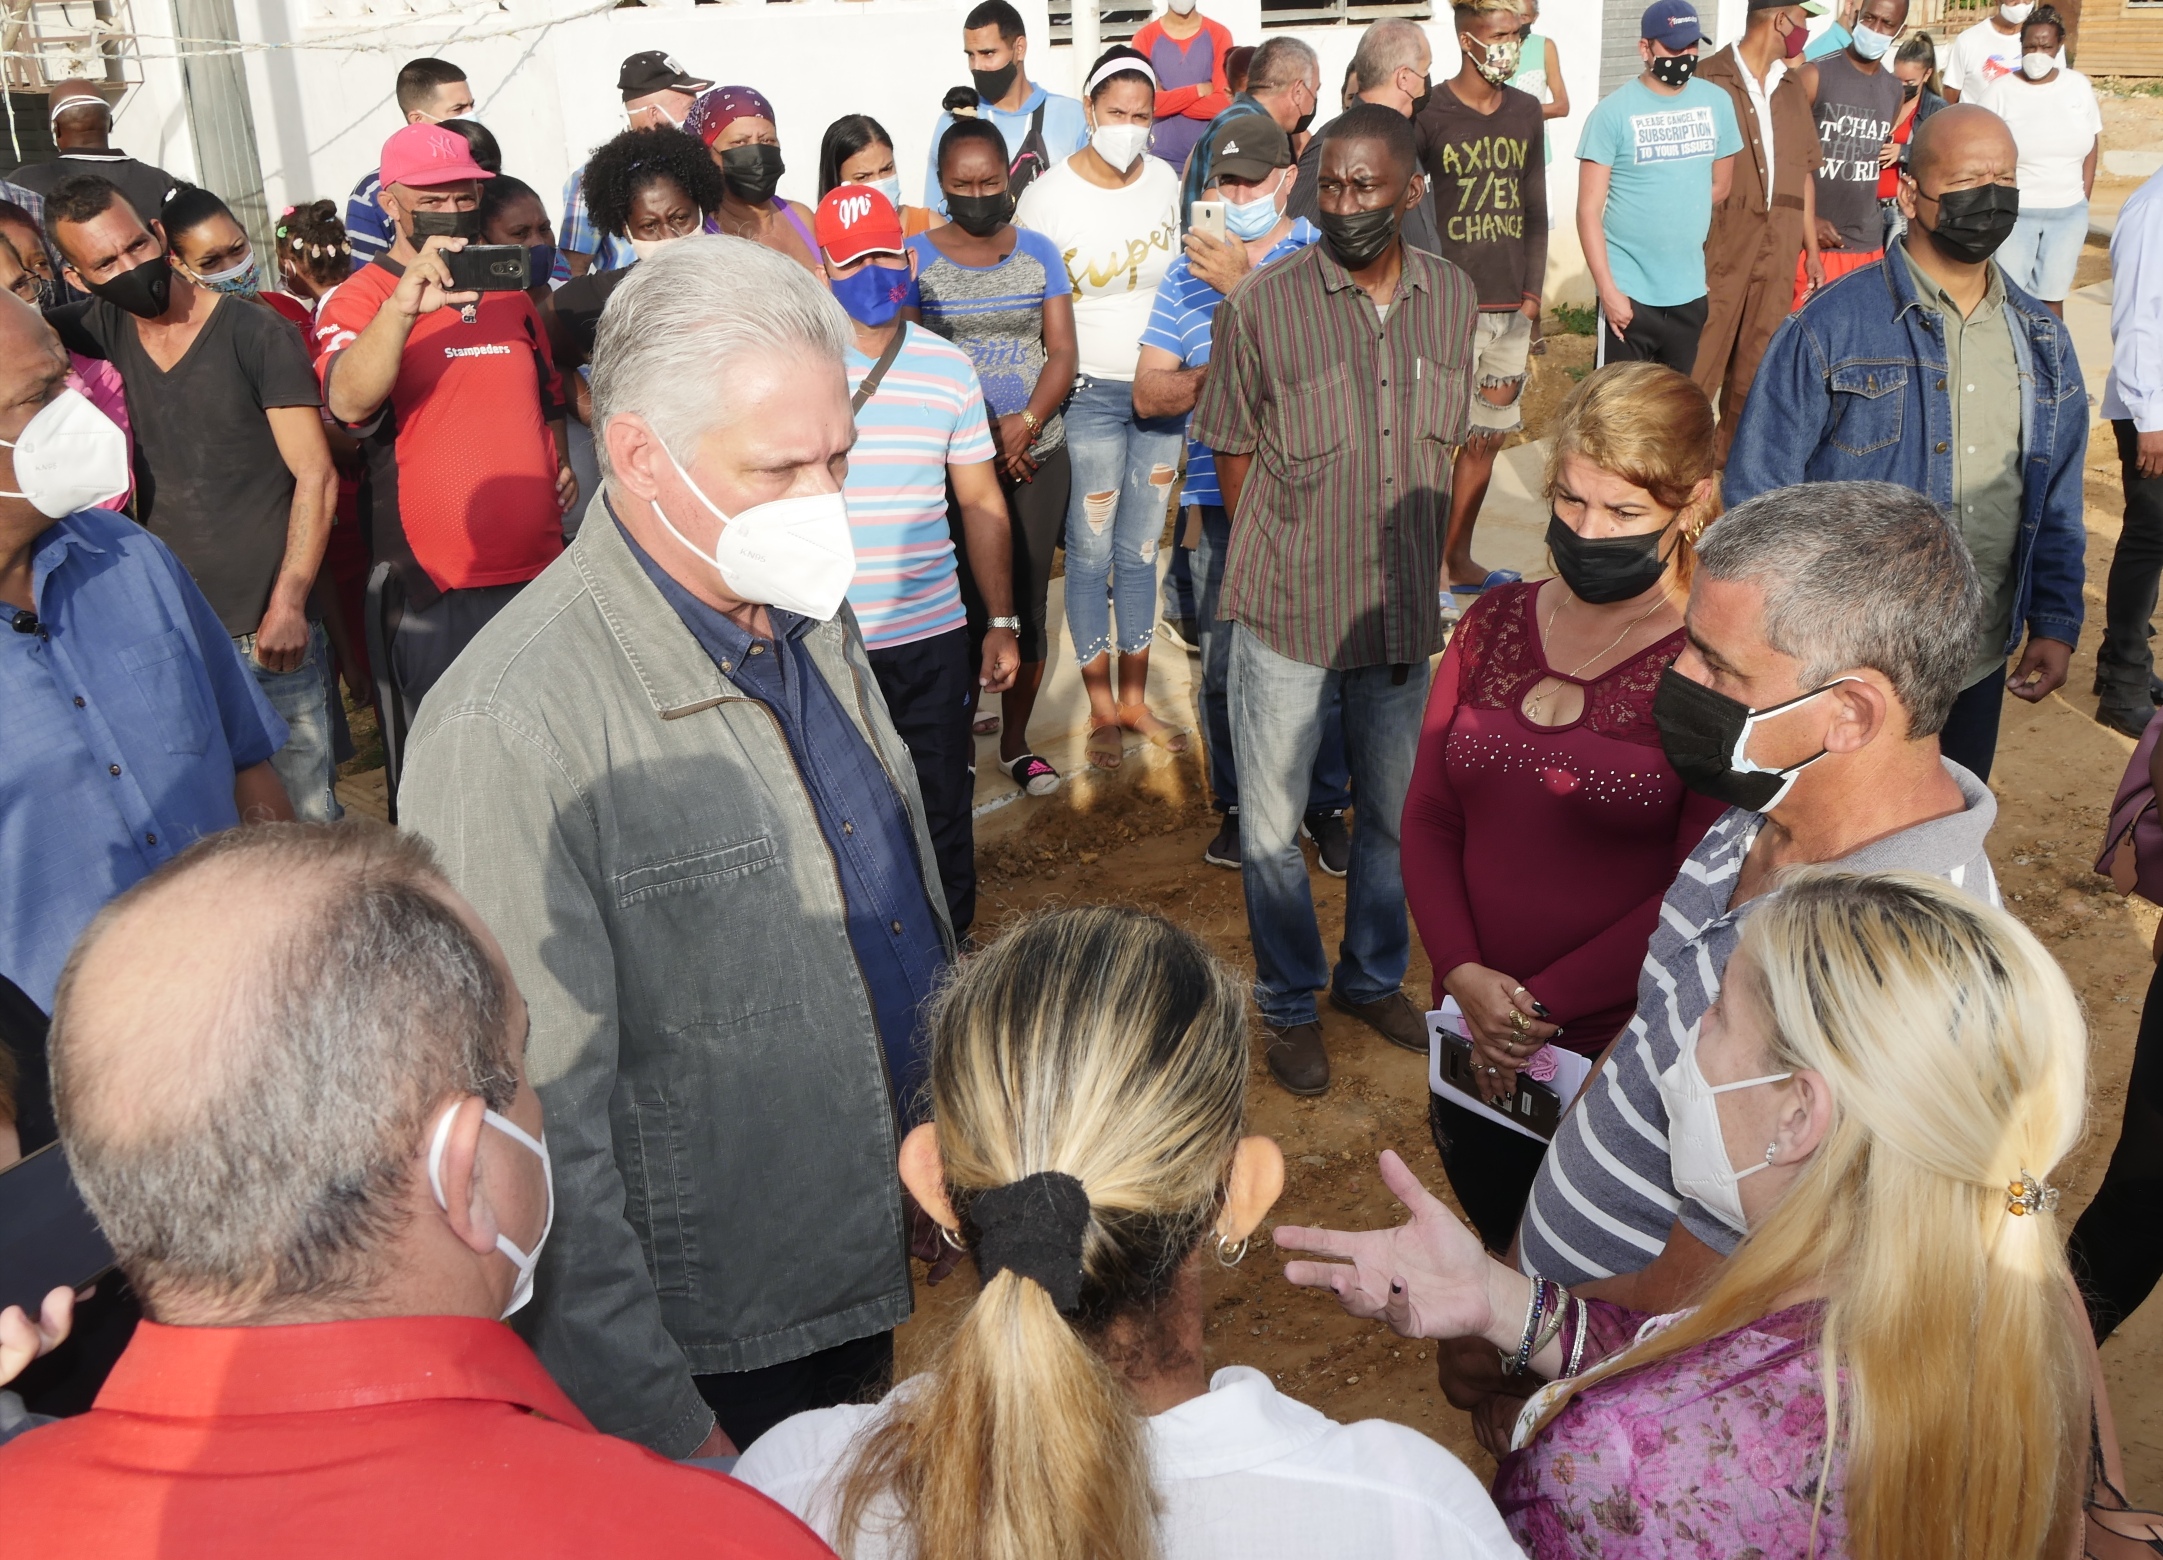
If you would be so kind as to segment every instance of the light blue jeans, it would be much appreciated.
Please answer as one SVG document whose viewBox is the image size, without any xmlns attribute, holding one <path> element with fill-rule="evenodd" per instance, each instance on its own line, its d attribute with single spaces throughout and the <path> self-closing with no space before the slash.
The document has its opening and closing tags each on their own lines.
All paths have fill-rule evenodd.
<svg viewBox="0 0 2163 1560">
<path fill-rule="evenodd" d="M 290 672 L 274 672 L 263 667 L 254 657 L 255 634 L 239 635 L 233 642 L 267 699 L 289 728 L 287 743 L 270 759 L 301 822 L 332 822 L 343 816 L 334 791 L 333 733 L 329 703 L 329 649 L 323 625 L 311 622 L 307 655 L 302 664 Z"/>
<path fill-rule="evenodd" d="M 1425 658 L 1401 669 L 1383 665 L 1333 671 L 1278 655 L 1244 624 L 1232 624 L 1229 690 L 1231 732 L 1239 783 L 1243 891 L 1257 966 L 1257 1002 L 1267 1023 L 1280 1029 L 1316 1020 L 1315 991 L 1327 983 L 1351 1003 L 1373 1002 L 1400 990 L 1409 960 L 1409 933 L 1400 862 L 1401 818 L 1418 745 L 1429 679 Z M 1298 833 L 1331 695 L 1341 694 L 1344 738 L 1355 804 L 1343 939 L 1333 972 L 1323 946 Z"/>
<path fill-rule="evenodd" d="M 2023 290 L 2045 302 L 2062 303 L 2071 290 L 2081 252 L 2089 229 L 2089 204 L 2084 201 L 2076 205 L 2050 209 L 2022 209 L 2011 232 L 1995 257 L 2009 279 Z"/>
<path fill-rule="evenodd" d="M 1066 528 L 1065 604 L 1070 636 L 1078 662 L 1085 666 L 1114 646 L 1113 611 L 1117 620 L 1116 648 L 1124 655 L 1149 647 L 1157 617 L 1157 555 L 1184 436 L 1184 418 L 1138 419 L 1133 411 L 1131 383 L 1083 377 L 1064 413 L 1072 476 Z"/>
</svg>

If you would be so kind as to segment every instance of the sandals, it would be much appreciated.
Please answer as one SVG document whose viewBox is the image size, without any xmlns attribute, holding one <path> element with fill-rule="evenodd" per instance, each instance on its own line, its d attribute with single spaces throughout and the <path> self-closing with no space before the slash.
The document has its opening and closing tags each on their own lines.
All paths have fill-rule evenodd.
<svg viewBox="0 0 2163 1560">
<path fill-rule="evenodd" d="M 1011 761 L 1001 760 L 1000 768 L 1026 793 L 1033 796 L 1047 795 L 1056 790 L 1061 782 L 1061 776 L 1054 766 L 1034 752 L 1026 752 Z"/>
<path fill-rule="evenodd" d="M 978 736 L 988 736 L 1000 734 L 1003 719 L 998 713 L 977 718 L 972 725 L 972 734 Z"/>
<path fill-rule="evenodd" d="M 1182 754 L 1188 750 L 1189 740 L 1186 731 L 1171 726 L 1152 714 L 1144 704 L 1117 706 L 1117 716 L 1121 726 L 1136 733 L 1155 746 L 1169 753 Z"/>
<path fill-rule="evenodd" d="M 1117 770 L 1123 764 L 1123 741 L 1125 729 L 1117 720 L 1091 726 L 1086 748 L 1087 761 L 1094 767 L 1108 771 Z"/>
</svg>

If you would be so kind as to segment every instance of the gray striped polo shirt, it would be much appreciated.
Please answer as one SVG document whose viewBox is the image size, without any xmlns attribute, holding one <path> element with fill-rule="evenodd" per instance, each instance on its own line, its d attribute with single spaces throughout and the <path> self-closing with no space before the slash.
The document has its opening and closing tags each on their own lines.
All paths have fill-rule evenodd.
<svg viewBox="0 0 2163 1560">
<path fill-rule="evenodd" d="M 1641 972 L 1637 1010 L 1602 1069 L 1571 1108 L 1542 1162 L 1519 1230 L 1521 1269 L 1570 1285 L 1643 1269 L 1663 1250 L 1677 1216 L 1692 1234 L 1725 1255 L 1741 1237 L 1697 1202 L 1677 1196 L 1670 1175 L 1666 1113 L 1656 1084 L 1718 994 L 1724 969 L 1741 936 L 1743 918 L 1769 894 L 1729 907 L 1740 869 L 1765 820 L 1760 814 L 1732 808 L 1712 826 L 1667 891 Z M 1921 823 L 1871 843 L 1836 863 L 1851 870 L 1910 870 L 1934 874 L 1997 905 L 1999 892 L 1984 846 L 1997 811 L 1994 796 L 1969 771 L 1945 760 L 1967 803 L 1963 812 Z"/>
</svg>

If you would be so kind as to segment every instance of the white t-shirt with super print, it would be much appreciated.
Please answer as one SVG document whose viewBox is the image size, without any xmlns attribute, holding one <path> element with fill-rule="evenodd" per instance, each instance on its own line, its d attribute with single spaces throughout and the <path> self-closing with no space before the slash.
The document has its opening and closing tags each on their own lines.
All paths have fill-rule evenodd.
<svg viewBox="0 0 2163 1560">
<path fill-rule="evenodd" d="M 1124 382 L 1134 379 L 1141 335 L 1148 323 L 1159 284 L 1181 250 L 1179 235 L 1179 176 L 1162 160 L 1144 153 L 1142 174 L 1122 189 L 1106 189 L 1085 179 L 1068 159 L 1035 180 L 1022 195 L 1015 219 L 1018 225 L 1045 235 L 1061 253 L 1072 285 L 1081 375 Z"/>
</svg>

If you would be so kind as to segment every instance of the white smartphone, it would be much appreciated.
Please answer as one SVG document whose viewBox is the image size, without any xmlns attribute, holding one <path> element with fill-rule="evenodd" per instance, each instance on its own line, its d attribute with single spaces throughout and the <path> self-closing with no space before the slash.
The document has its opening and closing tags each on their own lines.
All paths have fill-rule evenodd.
<svg viewBox="0 0 2163 1560">
<path fill-rule="evenodd" d="M 1219 242 L 1225 242 L 1227 238 L 1224 203 L 1220 201 L 1196 201 L 1191 208 L 1190 231 L 1203 234 Z"/>
</svg>

